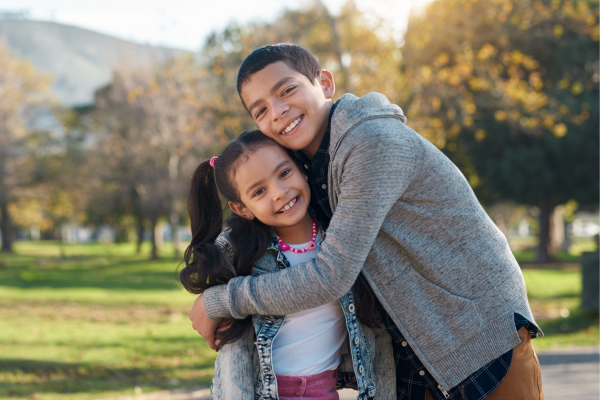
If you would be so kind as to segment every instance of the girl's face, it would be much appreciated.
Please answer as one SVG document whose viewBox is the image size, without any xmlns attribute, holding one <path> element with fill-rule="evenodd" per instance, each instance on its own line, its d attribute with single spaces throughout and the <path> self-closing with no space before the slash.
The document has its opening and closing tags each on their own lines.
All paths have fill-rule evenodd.
<svg viewBox="0 0 600 400">
<path fill-rule="evenodd" d="M 242 203 L 229 203 L 232 210 L 238 214 L 250 218 L 256 218 L 265 224 L 278 228 L 292 227 L 302 222 L 307 215 L 307 210 L 310 200 L 310 189 L 305 177 L 291 158 L 280 146 L 270 145 L 259 149 L 241 159 L 234 176 L 234 183 Z"/>
</svg>

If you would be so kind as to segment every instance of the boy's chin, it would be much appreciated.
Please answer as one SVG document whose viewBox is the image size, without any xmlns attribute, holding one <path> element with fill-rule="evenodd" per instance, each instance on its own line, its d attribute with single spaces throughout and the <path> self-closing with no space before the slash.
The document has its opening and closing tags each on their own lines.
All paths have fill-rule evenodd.
<svg viewBox="0 0 600 400">
<path fill-rule="evenodd" d="M 276 138 L 273 138 L 278 144 L 287 149 L 295 151 L 300 151 L 308 147 L 311 142 L 304 137 L 296 137 L 297 134 L 290 136 L 285 136 L 281 135 Z"/>
</svg>

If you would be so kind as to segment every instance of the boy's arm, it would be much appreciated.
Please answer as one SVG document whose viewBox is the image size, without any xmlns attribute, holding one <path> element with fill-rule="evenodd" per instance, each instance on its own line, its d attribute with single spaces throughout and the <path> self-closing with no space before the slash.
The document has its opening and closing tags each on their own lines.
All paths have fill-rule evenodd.
<svg viewBox="0 0 600 400">
<path fill-rule="evenodd" d="M 317 258 L 277 273 L 234 278 L 227 284 L 208 289 L 204 295 L 204 307 L 209 318 L 214 321 L 233 317 L 239 319 L 251 315 L 285 315 L 316 307 L 338 299 L 352 287 L 363 265 L 387 214 L 406 189 L 413 177 L 416 163 L 414 133 L 400 121 L 390 118 L 380 119 L 363 122 L 346 137 L 344 147 L 350 147 L 345 157 L 337 206 Z"/>
</svg>

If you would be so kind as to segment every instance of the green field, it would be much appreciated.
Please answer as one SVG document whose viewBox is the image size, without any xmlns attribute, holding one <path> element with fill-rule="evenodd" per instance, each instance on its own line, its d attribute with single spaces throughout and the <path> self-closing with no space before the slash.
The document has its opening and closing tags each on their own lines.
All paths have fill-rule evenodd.
<svg viewBox="0 0 600 400">
<path fill-rule="evenodd" d="M 0 254 L 0 399 L 96 399 L 156 390 L 209 384 L 215 355 L 191 327 L 187 314 L 194 298 L 178 285 L 176 278 L 177 262 L 167 258 L 157 261 L 148 261 L 149 248 L 144 247 L 141 255 L 135 256 L 133 244 L 60 245 L 48 242 L 18 242 L 15 255 Z M 598 317 L 578 312 L 581 277 L 579 271 L 572 269 L 524 269 L 531 305 L 547 337 L 533 341 L 538 351 L 557 346 L 598 344 Z M 173 248 L 163 251 L 163 257 L 172 254 Z"/>
</svg>

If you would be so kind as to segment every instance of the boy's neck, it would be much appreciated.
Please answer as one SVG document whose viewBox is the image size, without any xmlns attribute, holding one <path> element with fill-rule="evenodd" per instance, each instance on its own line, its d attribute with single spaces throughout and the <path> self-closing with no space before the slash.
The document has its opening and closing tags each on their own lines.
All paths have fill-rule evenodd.
<svg viewBox="0 0 600 400">
<path fill-rule="evenodd" d="M 332 100 L 329 99 L 324 107 L 327 107 L 327 112 L 326 117 L 323 123 L 318 132 L 311 143 L 305 148 L 301 150 L 311 161 L 320 147 L 324 136 L 330 121 L 329 115 L 331 108 L 333 104 Z"/>
</svg>

